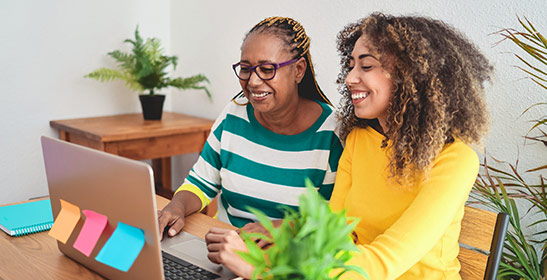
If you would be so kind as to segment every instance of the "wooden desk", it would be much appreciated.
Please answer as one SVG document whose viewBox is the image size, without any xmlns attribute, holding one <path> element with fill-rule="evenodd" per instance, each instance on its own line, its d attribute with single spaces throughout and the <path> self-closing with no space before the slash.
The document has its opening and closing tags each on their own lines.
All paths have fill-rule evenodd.
<svg viewBox="0 0 547 280">
<path fill-rule="evenodd" d="M 43 232 L 19 237 L 11 237 L 0 230 L 0 280 L 23 279 L 21 280 L 32 279 L 103 279 L 102 277 L 84 267 L 62 254 L 57 247 L 57 241 L 53 238 L 48 236 L 47 232 Z M 234 229 L 231 225 L 226 224 L 203 214 L 197 213 L 186 218 L 184 230 L 198 236 L 203 238 L 211 226 Z M 170 201 L 162 197 L 156 195 L 158 209 L 162 209 Z"/>
<path fill-rule="evenodd" d="M 171 112 L 163 112 L 162 121 L 145 121 L 140 113 L 98 117 L 50 121 L 50 126 L 59 129 L 59 137 L 63 140 L 136 160 L 152 159 L 152 166 L 154 173 L 157 193 L 168 198 L 172 198 L 171 179 L 171 156 L 175 155 L 201 152 L 214 121 Z"/>
</svg>

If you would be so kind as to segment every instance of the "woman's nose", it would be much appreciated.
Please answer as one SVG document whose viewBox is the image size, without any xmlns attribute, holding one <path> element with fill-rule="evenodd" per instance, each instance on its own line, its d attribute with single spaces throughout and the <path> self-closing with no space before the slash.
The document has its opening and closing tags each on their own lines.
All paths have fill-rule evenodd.
<svg viewBox="0 0 547 280">
<path fill-rule="evenodd" d="M 357 84 L 359 81 L 358 77 L 357 76 L 354 71 L 355 68 L 354 68 L 350 70 L 347 75 L 345 81 L 348 86 Z"/>
<path fill-rule="evenodd" d="M 262 80 L 255 71 L 252 71 L 249 78 L 248 83 L 251 85 L 258 85 L 262 83 L 263 82 Z"/>
</svg>

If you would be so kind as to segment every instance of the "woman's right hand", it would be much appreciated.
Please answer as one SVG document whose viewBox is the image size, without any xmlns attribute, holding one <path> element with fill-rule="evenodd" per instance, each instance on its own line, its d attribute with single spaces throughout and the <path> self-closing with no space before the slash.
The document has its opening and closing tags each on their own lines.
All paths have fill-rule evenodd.
<svg viewBox="0 0 547 280">
<path fill-rule="evenodd" d="M 174 195 L 172 199 L 162 210 L 158 210 L 158 219 L 159 225 L 160 241 L 163 237 L 163 233 L 167 226 L 169 227 L 167 235 L 170 237 L 177 235 L 184 227 L 184 219 L 185 217 L 198 211 L 201 207 L 201 200 L 194 194 L 188 191 L 180 191 Z"/>
<path fill-rule="evenodd" d="M 160 240 L 164 239 L 163 238 L 163 233 L 166 229 L 166 227 L 169 227 L 167 235 L 171 237 L 177 235 L 181 231 L 184 226 L 184 206 L 173 201 L 172 201 L 162 210 L 158 210 L 159 231 L 160 235 Z"/>
</svg>

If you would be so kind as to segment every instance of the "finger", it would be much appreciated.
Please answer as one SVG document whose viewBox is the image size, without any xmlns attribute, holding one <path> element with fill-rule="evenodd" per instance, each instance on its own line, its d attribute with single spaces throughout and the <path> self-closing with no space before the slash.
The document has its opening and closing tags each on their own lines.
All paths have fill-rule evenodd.
<svg viewBox="0 0 547 280">
<path fill-rule="evenodd" d="M 211 233 L 210 231 L 205 234 L 205 238 L 206 244 L 215 243 L 216 243 L 218 242 L 213 240 L 216 240 L 215 236 L 219 234 Z"/>
<path fill-rule="evenodd" d="M 258 240 L 257 245 L 258 246 L 261 248 L 267 247 L 267 246 L 271 244 L 271 243 L 263 239 L 259 239 L 261 240 Z"/>
<path fill-rule="evenodd" d="M 163 237 L 163 232 L 165 228 L 170 221 L 169 222 L 170 216 L 171 215 L 164 214 L 162 213 L 162 215 L 158 217 L 158 221 L 160 237 L 160 241 Z M 161 211 L 160 212 L 164 212 L 162 211 Z"/>
<path fill-rule="evenodd" d="M 231 231 L 230 229 L 227 229 L 215 227 L 211 227 L 209 230 L 209 232 L 216 234 L 221 234 Z"/>
<path fill-rule="evenodd" d="M 220 259 L 220 253 L 216 252 L 212 253 L 208 253 L 207 256 L 210 261 L 216 264 L 221 264 Z"/>
<path fill-rule="evenodd" d="M 184 219 L 183 217 L 179 217 L 173 221 L 172 222 L 169 229 L 168 234 L 171 237 L 176 235 L 181 231 L 184 226 Z"/>
<path fill-rule="evenodd" d="M 222 248 L 223 244 L 221 243 L 209 243 L 211 244 L 207 244 L 207 248 L 210 253 L 219 252 L 223 247 Z"/>
<path fill-rule="evenodd" d="M 205 239 L 207 244 L 214 243 L 220 243 L 224 241 L 224 234 L 220 234 L 209 232 L 205 235 Z"/>
<path fill-rule="evenodd" d="M 263 228 L 260 224 L 254 223 L 249 223 L 245 225 L 241 228 L 242 231 L 249 232 L 256 232 L 258 230 L 264 229 Z"/>
<path fill-rule="evenodd" d="M 269 233 L 266 229 L 265 227 L 258 223 L 254 223 L 252 224 L 248 224 L 241 228 L 242 231 L 250 233 L 262 233 L 268 235 L 269 235 Z"/>
</svg>

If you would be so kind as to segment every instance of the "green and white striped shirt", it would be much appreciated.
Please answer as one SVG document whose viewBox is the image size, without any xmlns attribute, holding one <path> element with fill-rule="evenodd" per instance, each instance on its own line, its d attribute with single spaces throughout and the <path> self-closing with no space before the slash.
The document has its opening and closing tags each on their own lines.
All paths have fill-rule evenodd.
<svg viewBox="0 0 547 280">
<path fill-rule="evenodd" d="M 255 118 L 252 105 L 240 106 L 230 102 L 216 120 L 201 154 L 182 186 L 190 184 L 202 191 L 207 204 L 220 192 L 218 220 L 240 227 L 248 223 L 257 221 L 254 215 L 248 211 L 248 207 L 259 209 L 272 219 L 282 219 L 283 215 L 278 206 L 285 205 L 298 208 L 298 197 L 305 192 L 305 178 L 309 178 L 327 200 L 330 199 L 334 184 L 337 167 L 343 148 L 335 129 L 336 121 L 332 107 L 322 102 L 317 102 L 322 106 L 323 112 L 314 124 L 304 132 L 296 135 L 281 135 L 264 128 Z"/>
</svg>

